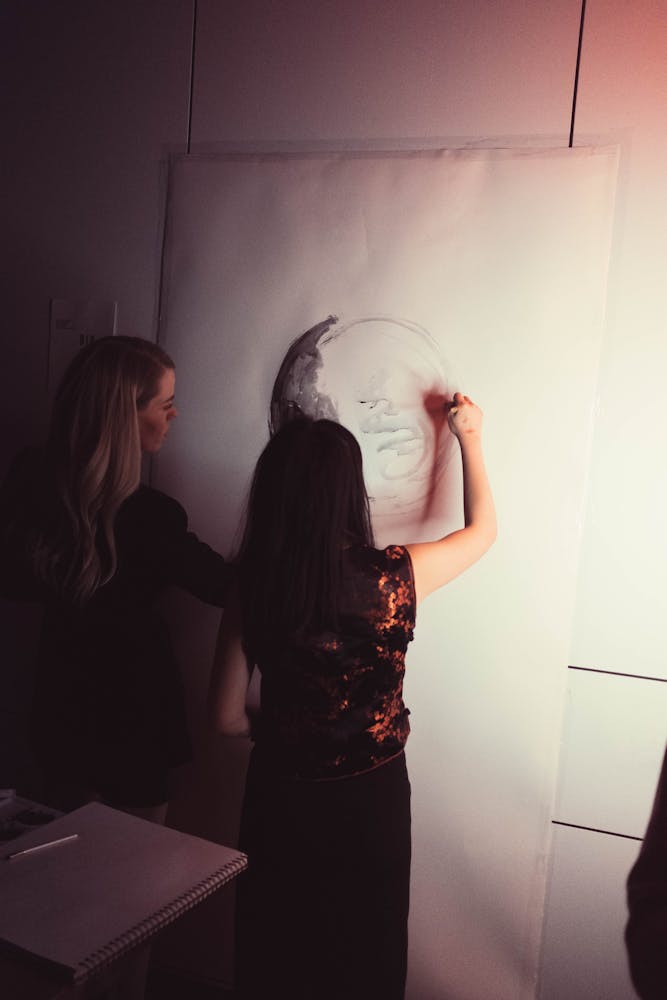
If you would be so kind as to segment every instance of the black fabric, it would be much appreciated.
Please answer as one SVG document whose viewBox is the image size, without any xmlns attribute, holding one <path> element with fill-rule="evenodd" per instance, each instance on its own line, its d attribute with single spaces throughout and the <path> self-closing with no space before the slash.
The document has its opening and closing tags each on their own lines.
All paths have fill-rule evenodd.
<svg viewBox="0 0 667 1000">
<path fill-rule="evenodd" d="M 650 819 L 639 855 L 629 874 L 627 882 L 627 894 L 629 915 L 625 935 L 632 981 L 638 995 L 643 1000 L 663 1000 L 667 995 L 667 754 L 666 750 Z"/>
<path fill-rule="evenodd" d="M 402 999 L 405 990 L 411 842 L 410 789 L 403 750 L 409 731 L 408 713 L 402 698 L 406 651 L 413 634 L 416 605 L 411 560 L 406 548 L 393 545 L 381 551 L 361 545 L 346 550 L 344 568 L 345 595 L 337 632 L 299 636 L 262 657 L 261 719 L 248 773 L 242 818 L 241 846 L 249 855 L 249 867 L 238 883 L 237 964 L 240 997 L 250 1000 L 274 996 L 276 983 L 294 1000 Z"/>
<path fill-rule="evenodd" d="M 142 486 L 120 507 L 115 526 L 119 568 L 113 578 L 80 610 L 58 599 L 33 578 L 26 557 L 25 533 L 32 521 L 44 515 L 45 496 L 40 490 L 39 453 L 21 459 L 3 487 L 1 503 L 2 523 L 15 526 L 3 539 L 0 581 L 3 596 L 16 600 L 38 600 L 44 604 L 44 618 L 38 657 L 31 741 L 49 784 L 80 784 L 102 794 L 107 801 L 148 807 L 166 800 L 168 769 L 189 760 L 191 751 L 185 715 L 182 682 L 167 629 L 155 606 L 159 595 L 170 585 L 182 587 L 208 603 L 223 606 L 233 571 L 223 558 L 188 531 L 186 511 L 175 500 L 154 489 Z"/>
<path fill-rule="evenodd" d="M 406 980 L 410 866 L 410 787 L 403 753 L 367 773 L 334 780 L 310 781 L 277 778 L 270 759 L 255 747 L 251 758 L 244 802 L 240 846 L 249 855 L 249 866 L 237 882 L 237 987 L 242 1000 L 265 1000 L 281 990 L 293 1000 L 403 1000 Z"/>
<path fill-rule="evenodd" d="M 280 648 L 277 644 L 258 664 L 262 676 L 260 717 L 256 741 L 269 748 L 275 763 L 285 775 L 309 778 L 335 778 L 365 771 L 401 752 L 409 734 L 409 713 L 403 702 L 402 693 L 406 651 L 413 636 L 416 608 L 411 560 L 406 547 L 394 545 L 381 550 L 359 545 L 346 550 L 343 571 L 344 594 L 338 631 L 296 636 Z"/>
</svg>

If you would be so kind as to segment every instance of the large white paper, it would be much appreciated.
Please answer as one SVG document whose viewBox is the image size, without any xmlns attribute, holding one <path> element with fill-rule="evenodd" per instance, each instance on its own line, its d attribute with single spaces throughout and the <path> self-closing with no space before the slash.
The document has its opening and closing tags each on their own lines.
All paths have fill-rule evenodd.
<svg viewBox="0 0 667 1000">
<path fill-rule="evenodd" d="M 413 870 L 408 997 L 515 1000 L 534 996 L 552 804 L 604 304 L 617 154 L 611 149 L 513 150 L 183 157 L 172 166 L 160 340 L 176 360 L 179 419 L 157 464 L 156 483 L 185 503 L 196 531 L 224 552 L 232 551 L 250 475 L 266 439 L 272 390 L 290 343 L 330 317 L 335 338 L 320 346 L 322 365 L 313 383 L 362 443 L 378 539 L 382 544 L 435 536 L 461 524 L 460 461 L 445 426 L 434 424 L 427 400 L 462 388 L 485 412 L 486 454 L 499 514 L 500 538 L 485 560 L 421 605 L 406 677 L 406 701 L 413 713 L 408 755 L 413 791 Z M 208 664 L 189 665 L 194 701 L 202 698 Z M 200 628 L 190 647 L 204 657 Z"/>
</svg>

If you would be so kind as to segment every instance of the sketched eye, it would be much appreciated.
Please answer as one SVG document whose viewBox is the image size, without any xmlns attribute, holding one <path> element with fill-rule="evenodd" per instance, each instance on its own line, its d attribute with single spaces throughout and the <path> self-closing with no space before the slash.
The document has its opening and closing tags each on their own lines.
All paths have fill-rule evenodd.
<svg viewBox="0 0 667 1000">
<path fill-rule="evenodd" d="M 358 401 L 359 405 L 363 406 L 371 410 L 377 408 L 379 404 L 383 404 L 385 408 L 390 407 L 392 404 L 390 399 L 386 395 L 368 399 L 359 399 Z"/>
</svg>

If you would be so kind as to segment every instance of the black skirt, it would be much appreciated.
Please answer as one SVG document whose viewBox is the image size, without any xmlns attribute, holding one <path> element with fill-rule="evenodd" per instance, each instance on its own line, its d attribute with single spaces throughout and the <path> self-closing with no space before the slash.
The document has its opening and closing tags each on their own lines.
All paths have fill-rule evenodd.
<svg viewBox="0 0 667 1000">
<path fill-rule="evenodd" d="M 270 759 L 256 747 L 251 758 L 243 807 L 240 846 L 249 856 L 249 868 L 237 881 L 237 985 L 240 997 L 250 1000 L 286 995 L 295 1000 L 402 1000 L 405 991 L 411 845 L 410 820 L 410 789 L 404 753 L 366 773 L 336 780 L 304 781 L 279 778 L 271 770 Z"/>
</svg>

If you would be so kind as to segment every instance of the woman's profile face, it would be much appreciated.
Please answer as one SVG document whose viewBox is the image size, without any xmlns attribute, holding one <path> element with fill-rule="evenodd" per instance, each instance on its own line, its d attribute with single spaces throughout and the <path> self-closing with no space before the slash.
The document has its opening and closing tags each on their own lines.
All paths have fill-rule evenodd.
<svg viewBox="0 0 667 1000">
<path fill-rule="evenodd" d="M 171 369 L 165 369 L 158 383 L 157 392 L 143 409 L 138 411 L 138 418 L 141 448 L 143 452 L 152 454 L 159 451 L 167 435 L 171 420 L 176 417 L 178 412 L 174 404 L 175 382 L 175 371 Z"/>
</svg>

